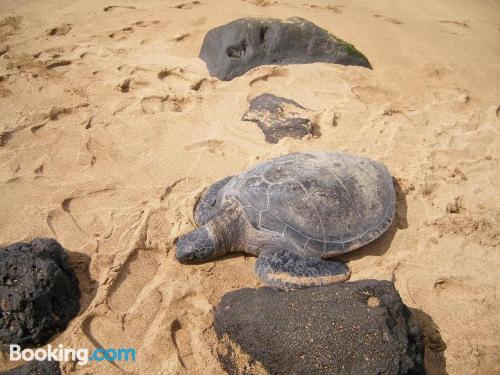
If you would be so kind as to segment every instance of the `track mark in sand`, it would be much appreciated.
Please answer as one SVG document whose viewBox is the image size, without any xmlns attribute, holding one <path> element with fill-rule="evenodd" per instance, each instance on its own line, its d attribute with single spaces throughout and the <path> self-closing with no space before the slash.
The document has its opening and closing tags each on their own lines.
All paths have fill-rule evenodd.
<svg viewBox="0 0 500 375">
<path fill-rule="evenodd" d="M 1 133 L 0 134 L 0 147 L 2 147 L 6 145 L 12 138 L 12 134 L 14 134 L 10 131 L 5 131 Z"/>
<path fill-rule="evenodd" d="M 189 79 L 185 77 L 186 73 L 183 68 L 175 67 L 173 68 L 165 68 L 160 71 L 157 75 L 158 79 L 163 80 L 168 77 L 176 77 L 181 79 L 185 81 L 189 81 Z"/>
<path fill-rule="evenodd" d="M 133 23 L 134 26 L 141 27 L 147 27 L 152 25 L 156 25 L 160 23 L 160 21 L 159 20 L 155 20 L 150 22 L 145 22 L 140 20 Z"/>
<path fill-rule="evenodd" d="M 50 70 L 58 67 L 70 65 L 72 61 L 68 60 L 51 60 L 46 62 L 46 68 Z"/>
<path fill-rule="evenodd" d="M 278 77 L 284 77 L 288 75 L 288 70 L 284 68 L 278 67 L 274 67 L 276 68 L 273 68 L 269 71 L 256 77 L 249 82 L 249 86 L 252 86 L 258 83 L 263 81 L 266 82 L 271 78 Z"/>
<path fill-rule="evenodd" d="M 38 167 L 34 169 L 34 173 L 39 176 L 43 174 L 44 167 L 44 163 L 41 163 Z"/>
<path fill-rule="evenodd" d="M 149 96 L 151 97 L 146 97 L 141 100 L 141 106 L 143 113 L 148 114 L 153 114 L 161 112 L 163 112 L 164 108 L 163 102 L 167 99 L 167 97 L 155 96 Z"/>
<path fill-rule="evenodd" d="M 205 78 L 202 78 L 195 82 L 190 85 L 190 89 L 194 91 L 203 91 L 207 89 L 208 88 L 214 88 L 214 83 L 216 83 L 212 80 L 209 80 Z"/>
<path fill-rule="evenodd" d="M 189 35 L 190 37 L 190 33 L 186 33 L 188 32 L 184 33 L 180 33 L 175 35 L 172 39 L 174 41 L 179 42 L 185 40 Z"/>
<path fill-rule="evenodd" d="M 301 5 L 312 9 L 324 10 L 332 12 L 337 14 L 341 14 L 342 13 L 341 8 L 341 6 L 330 5 L 324 6 L 315 5 L 315 4 L 314 4 L 305 3 Z"/>
<path fill-rule="evenodd" d="M 112 5 L 104 8 L 103 9 L 104 12 L 109 12 L 114 10 L 121 9 L 135 10 L 137 8 L 133 6 L 116 6 Z"/>
<path fill-rule="evenodd" d="M 13 131 L 5 131 L 1 133 L 0 134 L 0 147 L 2 147 L 6 145 L 12 138 Z"/>
<path fill-rule="evenodd" d="M 355 86 L 351 88 L 351 92 L 362 102 L 365 104 L 369 104 L 378 102 L 382 102 L 386 100 L 387 94 L 384 90 L 376 86 L 368 85 L 364 85 L 360 86 Z"/>
<path fill-rule="evenodd" d="M 79 231 L 83 233 L 84 234 L 89 235 L 79 224 L 76 220 L 72 213 L 70 208 L 71 202 L 75 197 L 71 197 L 64 199 L 62 203 L 61 204 L 63 211 L 67 213 L 70 217 L 72 221 Z"/>
<path fill-rule="evenodd" d="M 440 20 L 437 22 L 444 24 L 448 24 L 458 26 L 464 28 L 469 28 L 469 24 L 465 21 L 458 21 L 444 20 Z"/>
<path fill-rule="evenodd" d="M 112 33 L 108 35 L 110 37 L 109 38 L 117 40 L 122 40 L 126 39 L 129 35 L 133 33 L 134 31 L 133 27 L 126 27 L 118 31 Z"/>
<path fill-rule="evenodd" d="M 269 6 L 273 3 L 272 2 L 271 0 L 243 0 L 243 1 L 251 4 L 257 6 L 264 7 Z"/>
<path fill-rule="evenodd" d="M 57 210 L 52 210 L 47 213 L 46 221 L 47 225 L 51 231 L 55 239 L 59 240 L 57 233 L 55 229 L 54 222 L 58 214 Z"/>
<path fill-rule="evenodd" d="M 178 319 L 175 319 L 172 323 L 170 328 L 171 338 L 172 341 L 177 353 L 177 357 L 180 364 L 183 368 L 186 368 L 180 352 L 179 346 L 177 342 L 177 334 L 182 328 L 181 324 Z"/>
<path fill-rule="evenodd" d="M 90 232 L 93 232 L 93 234 L 90 233 L 82 227 L 76 218 L 72 207 L 73 203 L 82 199 L 94 199 L 95 196 L 105 193 L 112 193 L 107 195 L 104 201 L 109 200 L 111 197 L 115 188 L 111 187 L 107 187 L 101 189 L 90 191 L 83 193 L 71 194 L 61 202 L 61 207 L 63 211 L 67 214 L 77 229 L 83 234 L 89 237 L 94 237 L 98 236 L 98 232 L 92 229 L 92 226 L 84 222 L 84 225 L 89 228 Z M 88 213 L 83 217 L 87 219 L 89 218 Z M 93 202 L 95 207 L 97 203 Z M 77 207 L 77 211 L 79 211 L 78 206 Z"/>
<path fill-rule="evenodd" d="M 393 18 L 385 17 L 382 15 L 378 14 L 374 14 L 373 17 L 378 18 L 383 18 L 383 20 L 389 23 L 395 24 L 399 25 L 404 23 L 403 22 L 397 19 Z"/>
<path fill-rule="evenodd" d="M 59 107 L 55 106 L 51 108 L 50 112 L 47 117 L 51 120 L 54 121 L 58 121 L 61 116 L 65 115 L 69 115 L 73 113 L 75 111 L 82 108 L 87 108 L 89 107 L 89 103 L 84 103 L 71 107 Z"/>
<path fill-rule="evenodd" d="M 24 126 L 20 126 L 11 130 L 1 132 L 0 135 L 0 147 L 2 147 L 6 145 L 13 137 L 16 133 L 21 131 L 25 129 L 27 127 L 25 124 Z"/>
<path fill-rule="evenodd" d="M 425 224 L 436 228 L 440 235 L 447 234 L 445 235 L 470 237 L 477 243 L 485 247 L 497 247 L 500 243 L 500 232 L 491 221 L 486 218 L 478 216 L 474 216 L 467 214 L 448 214 Z"/>
<path fill-rule="evenodd" d="M 196 365 L 193 354 L 193 349 L 191 343 L 191 337 L 192 327 L 190 327 L 181 316 L 181 319 L 177 318 L 173 320 L 170 327 L 171 339 L 176 352 L 179 363 L 184 369 L 189 369 Z"/>
<path fill-rule="evenodd" d="M 132 88 L 137 89 L 142 86 L 142 87 L 149 86 L 150 82 L 143 80 L 137 79 L 127 78 L 117 85 L 116 87 L 120 92 L 124 93 L 128 93 L 130 92 Z"/>
<path fill-rule="evenodd" d="M 88 163 L 90 167 L 94 166 L 94 165 L 97 160 L 96 154 L 93 150 L 93 140 L 90 138 L 89 138 L 85 145 L 86 149 L 86 150 L 90 156 L 90 161 L 89 159 Z"/>
<path fill-rule="evenodd" d="M 171 91 L 176 92 L 184 92 L 186 95 L 186 91 L 199 91 L 214 87 L 215 80 L 205 78 L 193 73 L 187 71 L 181 67 L 174 67 L 172 68 L 164 68 L 157 73 L 157 78 L 166 83 Z"/>
<path fill-rule="evenodd" d="M 182 112 L 188 104 L 190 104 L 191 99 L 184 97 L 180 97 L 167 95 L 165 96 L 153 96 L 145 97 L 141 100 L 141 104 L 142 112 L 146 114 L 153 114 L 161 112 L 167 110 L 171 112 Z"/>
<path fill-rule="evenodd" d="M 132 309 L 138 303 L 138 298 L 142 290 L 152 281 L 155 276 L 159 266 L 158 254 L 153 251 L 147 250 L 136 250 L 121 269 L 119 275 L 110 291 L 108 298 L 108 303 L 111 309 L 116 312 L 126 312 Z"/>
<path fill-rule="evenodd" d="M 209 139 L 207 140 L 187 145 L 183 146 L 186 151 L 199 150 L 197 149 L 205 150 L 213 154 L 221 155 L 225 155 L 223 150 L 224 146 L 224 142 L 222 140 L 216 139 Z"/>
<path fill-rule="evenodd" d="M 395 24 L 398 25 L 403 24 L 403 22 L 397 19 L 393 18 L 385 18 L 384 20 L 389 23 Z"/>
<path fill-rule="evenodd" d="M 0 56 L 4 55 L 5 54 L 9 51 L 10 48 L 9 45 L 4 45 L 0 46 Z M 3 77 L 2 75 L 1 77 Z"/>
<path fill-rule="evenodd" d="M 99 338 L 94 335 L 94 331 L 98 332 L 101 336 L 112 338 L 118 332 L 123 332 L 122 326 L 121 322 L 118 322 L 107 319 L 105 317 L 101 317 L 93 315 L 91 315 L 84 318 L 83 322 L 81 324 L 81 328 L 84 335 L 96 348 L 104 349 L 104 348 L 113 346 L 111 342 L 109 346 L 103 339 L 104 345 L 100 342 Z M 126 372 L 114 361 L 108 361 L 111 365 L 117 368 L 123 373 Z M 101 324 L 99 324 L 101 319 L 105 321 Z M 96 329 L 93 328 L 97 325 Z"/>
<path fill-rule="evenodd" d="M 19 29 L 22 21 L 22 17 L 20 16 L 7 16 L 0 21 L 0 38 L 14 35 Z"/>
<path fill-rule="evenodd" d="M 174 6 L 174 8 L 181 9 L 190 9 L 193 7 L 197 5 L 199 5 L 202 3 L 199 1 L 192 1 L 190 2 L 184 3 Z"/>
<path fill-rule="evenodd" d="M 72 29 L 73 25 L 71 24 L 63 24 L 61 25 L 60 25 L 51 29 L 47 30 L 46 34 L 49 36 L 63 36 L 69 33 Z"/>
<path fill-rule="evenodd" d="M 0 87 L 0 98 L 5 98 L 10 96 L 11 95 L 11 91 L 10 90 L 6 88 Z"/>
<path fill-rule="evenodd" d="M 119 90 L 123 93 L 128 93 L 130 91 L 130 87 L 131 79 L 126 79 L 118 85 Z"/>
</svg>

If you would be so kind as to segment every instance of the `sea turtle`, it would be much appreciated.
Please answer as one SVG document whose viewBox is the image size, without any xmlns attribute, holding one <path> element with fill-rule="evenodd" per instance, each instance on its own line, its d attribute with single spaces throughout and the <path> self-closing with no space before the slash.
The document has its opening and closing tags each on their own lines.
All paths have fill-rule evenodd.
<svg viewBox="0 0 500 375">
<path fill-rule="evenodd" d="M 217 258 L 231 252 L 242 251 L 258 256 L 254 270 L 266 285 L 286 289 L 325 284 L 349 279 L 350 269 L 345 263 L 326 259 L 354 250 L 376 239 L 390 227 L 395 213 L 395 193 L 391 175 L 383 164 L 363 157 L 337 152 L 325 152 L 317 151 L 293 153 L 266 161 L 237 176 L 225 178 L 213 184 L 205 193 L 195 207 L 194 218 L 199 227 L 178 239 L 176 247 L 176 258 L 183 263 L 197 263 Z"/>
</svg>

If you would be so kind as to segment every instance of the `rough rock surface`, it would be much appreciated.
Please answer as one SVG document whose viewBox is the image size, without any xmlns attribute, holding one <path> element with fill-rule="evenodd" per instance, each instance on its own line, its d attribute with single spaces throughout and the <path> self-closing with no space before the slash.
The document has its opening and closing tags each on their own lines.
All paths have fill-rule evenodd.
<svg viewBox="0 0 500 375">
<path fill-rule="evenodd" d="M 364 280 L 355 282 L 339 283 L 287 292 L 268 288 L 238 290 L 224 295 L 215 313 L 215 329 L 220 342 L 218 346 L 218 355 L 225 369 L 231 374 L 269 373 L 278 374 L 426 374 L 423 363 L 424 348 L 421 330 L 408 309 L 402 302 L 393 284 L 387 281 Z"/>
<path fill-rule="evenodd" d="M 78 313 L 80 306 L 79 300 L 80 296 L 79 283 L 73 271 L 69 265 L 65 251 L 56 240 L 44 238 L 38 238 L 29 243 L 17 243 L 0 249 L 0 344 L 17 344 L 24 347 L 33 345 L 37 346 L 45 344 L 52 336 L 66 328 L 68 322 Z"/>
<path fill-rule="evenodd" d="M 354 46 L 335 37 L 327 31 L 304 19 L 295 17 L 284 21 L 273 19 L 242 18 L 211 30 L 206 34 L 200 53 L 200 58 L 205 61 L 210 74 L 222 80 L 230 80 L 260 65 L 273 64 L 277 65 L 296 64 L 301 64 L 317 62 L 336 63 L 346 65 L 356 65 L 371 68 L 369 61 Z"/>
<path fill-rule="evenodd" d="M 23 365 L 15 368 L 5 372 L 0 373 L 0 375 L 60 375 L 61 373 L 58 361 L 33 361 Z"/>
<path fill-rule="evenodd" d="M 315 124 L 308 118 L 306 109 L 294 101 L 289 99 L 275 96 L 271 94 L 266 93 L 258 96 L 251 100 L 249 110 L 243 115 L 242 120 L 255 122 L 262 130 L 268 143 L 276 143 L 282 138 L 287 137 L 291 137 L 299 139 L 307 135 L 313 135 L 315 128 Z"/>
</svg>

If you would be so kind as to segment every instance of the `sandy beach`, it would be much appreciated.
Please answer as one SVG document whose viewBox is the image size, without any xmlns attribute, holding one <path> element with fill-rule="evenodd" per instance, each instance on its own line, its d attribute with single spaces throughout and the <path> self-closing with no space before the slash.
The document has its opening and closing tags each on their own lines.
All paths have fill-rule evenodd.
<svg viewBox="0 0 500 375">
<path fill-rule="evenodd" d="M 403 300 L 422 322 L 426 339 L 426 366 L 429 374 L 500 374 L 500 135 L 500 2 L 484 0 L 406 1 L 233 0 L 69 1 L 1 0 L 0 9 L 0 245 L 42 237 L 54 237 L 68 250 L 82 289 L 81 312 L 50 344 L 76 348 L 133 347 L 138 350 L 137 362 L 74 364 L 62 364 L 64 374 L 224 374 L 214 350 L 213 310 L 225 292 L 262 285 L 253 271 L 255 257 L 240 255 L 200 265 L 182 265 L 175 260 L 175 239 L 194 228 L 193 208 L 202 192 L 212 183 L 274 157 L 301 150 L 343 151 L 372 158 L 386 164 L 397 185 L 397 210 L 395 223 L 383 237 L 345 257 L 352 268 L 351 280 L 376 279 L 393 280 Z M 283 19 L 301 16 L 356 46 L 370 61 L 373 69 L 322 63 L 258 67 L 228 82 L 212 78 L 198 53 L 207 31 L 241 17 L 271 17 Z M 300 140 L 287 138 L 270 145 L 256 123 L 241 120 L 252 98 L 266 92 L 294 100 L 314 113 L 320 134 Z M 0 357 L 0 371 L 18 365 Z"/>
</svg>

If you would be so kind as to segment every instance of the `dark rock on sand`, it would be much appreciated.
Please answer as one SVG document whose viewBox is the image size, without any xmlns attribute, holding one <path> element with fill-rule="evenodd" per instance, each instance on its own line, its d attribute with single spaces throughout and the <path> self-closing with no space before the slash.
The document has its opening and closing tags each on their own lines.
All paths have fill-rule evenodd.
<svg viewBox="0 0 500 375">
<path fill-rule="evenodd" d="M 44 238 L 38 238 L 28 243 L 17 243 L 0 249 L 0 344 L 17 344 L 23 347 L 44 345 L 53 335 L 65 329 L 69 321 L 78 313 L 80 306 L 79 301 L 80 293 L 78 280 L 69 265 L 65 251 L 56 240 Z"/>
<path fill-rule="evenodd" d="M 242 18 L 211 30 L 206 34 L 199 57 L 206 62 L 210 74 L 222 80 L 230 80 L 260 65 L 273 64 L 277 65 L 300 64 L 319 62 L 334 63 L 346 65 L 356 65 L 371 68 L 370 61 L 352 45 L 334 36 L 327 31 L 304 19 L 296 17 L 284 21 L 273 19 Z"/>
<path fill-rule="evenodd" d="M 55 361 L 33 361 L 24 365 L 10 370 L 5 372 L 1 372 L 0 375 L 60 375 L 61 371 L 59 366 L 59 362 Z"/>
<path fill-rule="evenodd" d="M 289 292 L 267 288 L 238 290 L 224 295 L 215 313 L 215 329 L 219 340 L 218 355 L 225 369 L 231 374 L 245 374 L 266 372 L 276 374 L 425 374 L 423 362 L 424 348 L 421 330 L 408 309 L 402 302 L 393 284 L 387 281 L 365 280 L 301 289 Z"/>
<path fill-rule="evenodd" d="M 254 98 L 250 103 L 249 110 L 243 115 L 242 120 L 255 122 L 261 128 L 265 135 L 266 141 L 270 143 L 277 143 L 281 138 L 290 137 L 299 139 L 307 135 L 312 135 L 314 131 L 315 125 L 306 115 L 306 109 L 294 101 L 289 99 L 275 96 L 271 94 L 265 93 Z"/>
</svg>

